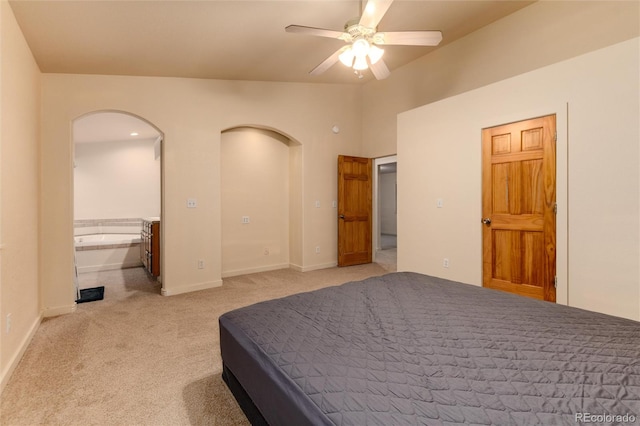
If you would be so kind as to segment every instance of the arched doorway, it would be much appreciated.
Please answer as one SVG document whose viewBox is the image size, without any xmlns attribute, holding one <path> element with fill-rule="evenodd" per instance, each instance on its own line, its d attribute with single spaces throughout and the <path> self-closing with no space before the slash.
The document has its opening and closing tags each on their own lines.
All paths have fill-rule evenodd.
<svg viewBox="0 0 640 426">
<path fill-rule="evenodd" d="M 222 277 L 293 267 L 302 265 L 302 145 L 278 130 L 255 126 L 239 126 L 223 130 L 221 137 L 221 201 L 222 223 Z"/>
<path fill-rule="evenodd" d="M 162 132 L 149 122 L 133 114 L 119 111 L 95 111 L 73 120 L 74 174 L 74 234 L 76 277 L 75 283 L 78 302 L 91 301 L 101 296 L 108 297 L 109 290 L 100 285 L 100 273 L 118 273 L 117 278 L 110 281 L 122 281 L 119 271 L 142 266 L 141 233 L 143 219 L 156 218 L 159 224 L 162 207 L 161 172 Z"/>
</svg>

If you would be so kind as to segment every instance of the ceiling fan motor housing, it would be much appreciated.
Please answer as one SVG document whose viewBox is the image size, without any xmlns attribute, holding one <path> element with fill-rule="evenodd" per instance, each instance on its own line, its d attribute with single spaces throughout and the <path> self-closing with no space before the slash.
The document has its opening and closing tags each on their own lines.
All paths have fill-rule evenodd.
<svg viewBox="0 0 640 426">
<path fill-rule="evenodd" d="M 361 18 L 357 17 L 350 20 L 344 25 L 345 35 L 347 34 L 351 37 L 344 37 L 344 42 L 351 42 L 360 38 L 363 38 L 369 42 L 373 42 L 373 37 L 376 33 L 377 29 L 375 28 L 370 28 L 363 26 L 359 24 L 360 19 Z"/>
</svg>

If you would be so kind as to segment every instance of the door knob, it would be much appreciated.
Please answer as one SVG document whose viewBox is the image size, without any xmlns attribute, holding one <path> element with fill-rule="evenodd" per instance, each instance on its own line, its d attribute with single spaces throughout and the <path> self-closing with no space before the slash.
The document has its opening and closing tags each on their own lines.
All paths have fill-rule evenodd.
<svg viewBox="0 0 640 426">
<path fill-rule="evenodd" d="M 341 219 L 344 219 L 345 217 L 345 216 L 341 214 L 340 216 L 339 214 L 339 218 Z"/>
<path fill-rule="evenodd" d="M 491 219 L 489 218 L 483 218 L 482 221 L 483 224 L 487 225 L 491 225 Z"/>
</svg>

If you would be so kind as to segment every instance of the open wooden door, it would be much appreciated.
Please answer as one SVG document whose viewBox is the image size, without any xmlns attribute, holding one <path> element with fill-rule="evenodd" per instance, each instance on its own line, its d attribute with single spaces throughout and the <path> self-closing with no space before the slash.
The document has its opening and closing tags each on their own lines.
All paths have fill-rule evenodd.
<svg viewBox="0 0 640 426">
<path fill-rule="evenodd" d="M 347 156 L 338 156 L 338 266 L 347 266 L 372 262 L 372 159 Z"/>
<path fill-rule="evenodd" d="M 552 115 L 482 130 L 483 177 L 482 181 L 483 263 L 483 286 L 539 299 L 556 302 L 555 282 L 556 260 L 555 246 L 556 238 L 556 193 L 555 189 L 556 161 L 556 115 Z"/>
</svg>

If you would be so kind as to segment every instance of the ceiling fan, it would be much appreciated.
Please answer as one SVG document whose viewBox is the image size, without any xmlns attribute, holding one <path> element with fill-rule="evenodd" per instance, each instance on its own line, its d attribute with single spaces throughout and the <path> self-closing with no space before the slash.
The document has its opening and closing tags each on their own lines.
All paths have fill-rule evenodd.
<svg viewBox="0 0 640 426">
<path fill-rule="evenodd" d="M 362 72 L 369 67 L 377 80 L 384 79 L 390 75 L 390 71 L 382 58 L 384 50 L 377 46 L 392 45 L 435 46 L 439 44 L 442 39 L 442 33 L 438 31 L 419 31 L 377 32 L 377 26 L 394 0 L 368 0 L 360 17 L 348 21 L 345 25 L 344 32 L 318 28 L 296 25 L 290 25 L 285 28 L 286 32 L 304 34 L 343 40 L 347 45 L 340 48 L 311 71 L 310 75 L 320 75 L 340 60 L 347 67 L 353 68 L 358 77 L 362 78 Z"/>
</svg>

